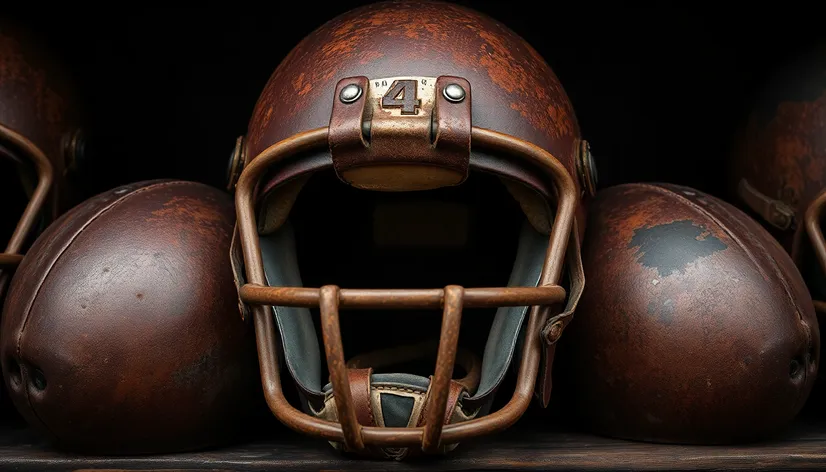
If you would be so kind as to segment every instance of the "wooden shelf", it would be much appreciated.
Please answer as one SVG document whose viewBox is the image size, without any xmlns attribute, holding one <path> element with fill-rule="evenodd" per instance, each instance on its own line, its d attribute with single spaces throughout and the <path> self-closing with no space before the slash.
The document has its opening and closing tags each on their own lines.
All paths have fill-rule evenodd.
<svg viewBox="0 0 826 472">
<path fill-rule="evenodd" d="M 20 427 L 4 427 L 0 432 L 0 470 L 34 471 L 51 470 L 114 469 L 257 470 L 268 469 L 297 470 L 422 470 L 509 470 L 777 470 L 826 469 L 826 421 L 799 420 L 780 438 L 756 444 L 732 447 L 716 447 L 661 445 L 624 441 L 577 433 L 543 430 L 544 421 L 524 419 L 516 426 L 494 437 L 483 438 L 463 445 L 447 458 L 409 462 L 367 461 L 343 457 L 323 441 L 316 441 L 282 430 L 277 438 L 259 439 L 240 445 L 205 452 L 141 457 L 94 457 L 63 454 L 52 449 L 30 431 Z"/>
</svg>

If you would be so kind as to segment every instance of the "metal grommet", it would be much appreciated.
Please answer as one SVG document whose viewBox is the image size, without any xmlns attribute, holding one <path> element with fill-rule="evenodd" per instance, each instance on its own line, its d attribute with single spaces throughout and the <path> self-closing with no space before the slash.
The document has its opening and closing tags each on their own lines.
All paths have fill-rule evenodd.
<svg viewBox="0 0 826 472">
<path fill-rule="evenodd" d="M 86 141 L 84 133 L 82 129 L 75 129 L 75 130 L 63 136 L 63 146 L 64 168 L 66 172 L 80 172 L 84 165 L 85 151 Z"/>
<path fill-rule="evenodd" d="M 341 89 L 340 95 L 340 100 L 344 103 L 350 104 L 354 102 L 360 98 L 362 94 L 362 89 L 359 85 L 355 84 L 350 84 Z"/>
<path fill-rule="evenodd" d="M 464 89 L 459 85 L 455 83 L 451 83 L 446 86 L 443 90 L 443 96 L 449 101 L 454 103 L 458 103 L 464 100 L 466 93 Z"/>
<path fill-rule="evenodd" d="M 547 327 L 544 331 L 544 340 L 547 345 L 552 345 L 558 341 L 562 334 L 564 327 L 564 323 L 560 320 L 556 320 L 551 326 Z"/>
</svg>

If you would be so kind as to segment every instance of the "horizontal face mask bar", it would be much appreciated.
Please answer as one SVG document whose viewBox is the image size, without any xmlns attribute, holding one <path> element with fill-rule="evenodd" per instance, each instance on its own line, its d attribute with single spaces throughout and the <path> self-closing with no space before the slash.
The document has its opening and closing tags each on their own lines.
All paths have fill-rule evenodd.
<svg viewBox="0 0 826 472">
<path fill-rule="evenodd" d="M 339 308 L 364 309 L 440 309 L 444 307 L 445 290 L 441 289 L 338 289 L 338 304 Z M 463 289 L 463 306 L 467 308 L 491 308 L 496 307 L 548 305 L 564 301 L 566 293 L 562 287 L 555 285 L 538 287 L 515 287 L 467 288 Z M 314 308 L 320 305 L 320 290 L 315 288 L 295 287 L 278 287 L 260 286 L 249 283 L 243 286 L 240 291 L 240 297 L 248 304 Z"/>
<path fill-rule="evenodd" d="M 241 287 L 240 296 L 243 302 L 252 305 L 261 375 L 266 399 L 271 410 L 280 421 L 294 430 L 344 444 L 356 450 L 367 445 L 381 447 L 407 447 L 418 445 L 430 451 L 440 444 L 450 444 L 506 428 L 516 422 L 528 407 L 533 395 L 541 357 L 540 331 L 549 314 L 550 305 L 564 301 L 565 292 L 558 284 L 573 223 L 576 200 L 575 185 L 566 168 L 548 152 L 528 142 L 490 130 L 474 127 L 471 131 L 472 146 L 482 149 L 525 157 L 549 174 L 557 190 L 557 207 L 543 270 L 537 287 L 462 289 L 452 286 L 445 289 L 419 290 L 341 290 L 333 286 L 316 289 L 299 287 L 267 288 L 254 210 L 254 189 L 269 167 L 299 153 L 310 151 L 323 151 L 328 148 L 328 128 L 324 127 L 298 134 L 272 145 L 253 159 L 241 174 L 236 189 L 236 212 L 248 283 Z M 338 321 L 338 310 L 341 305 L 378 308 L 399 307 L 444 307 L 445 311 L 437 360 L 437 372 L 433 382 L 428 426 L 411 428 L 363 427 L 355 420 L 354 407 L 347 381 Z M 444 416 L 443 396 L 447 389 L 455 357 L 454 329 L 460 318 L 462 306 L 499 306 L 512 303 L 517 306 L 532 305 L 515 391 L 510 401 L 501 409 L 491 414 L 460 423 L 443 426 L 443 421 L 432 421 Z M 284 397 L 281 384 L 274 321 L 266 306 L 292 306 L 320 306 L 329 368 L 341 417 L 340 423 L 315 418 L 296 409 Z"/>
<path fill-rule="evenodd" d="M 0 253 L 0 269 L 16 267 L 23 258 L 19 253 L 25 240 L 31 230 L 46 199 L 53 182 L 53 168 L 46 156 L 36 145 L 21 135 L 6 127 L 0 125 L 0 141 L 8 142 L 21 151 L 34 162 L 38 180 L 37 185 L 3 253 Z"/>
</svg>

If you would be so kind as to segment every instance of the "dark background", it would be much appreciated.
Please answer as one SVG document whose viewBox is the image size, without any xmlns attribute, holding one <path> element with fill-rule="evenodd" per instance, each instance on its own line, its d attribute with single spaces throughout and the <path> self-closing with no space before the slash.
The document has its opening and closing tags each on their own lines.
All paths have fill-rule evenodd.
<svg viewBox="0 0 826 472">
<path fill-rule="evenodd" d="M 458 2 L 487 13 L 513 28 L 543 55 L 561 79 L 575 107 L 584 134 L 598 160 L 601 187 L 632 181 L 670 181 L 725 196 L 725 161 L 735 133 L 750 108 L 754 93 L 765 79 L 795 55 L 813 45 L 821 30 L 817 13 L 788 3 L 767 10 L 695 7 L 618 8 L 602 1 L 549 4 L 516 0 L 504 2 Z M 305 35 L 339 13 L 368 2 L 341 1 L 303 4 L 290 3 L 259 5 L 237 1 L 225 6 L 171 9 L 131 9 L 128 5 L 112 11 L 73 7 L 55 10 L 42 7 L 15 12 L 18 19 L 46 36 L 71 67 L 91 120 L 89 131 L 95 136 L 92 178 L 84 190 L 90 195 L 129 181 L 165 177 L 195 180 L 223 187 L 227 162 L 237 137 L 244 133 L 257 97 L 280 60 Z"/>
<path fill-rule="evenodd" d="M 496 2 L 455 1 L 487 13 L 507 25 L 533 45 L 557 73 L 572 100 L 584 137 L 589 140 L 597 159 L 601 188 L 625 182 L 656 181 L 684 184 L 723 197 L 730 197 L 727 181 L 727 161 L 737 130 L 744 122 L 765 81 L 826 37 L 819 13 L 788 2 L 765 9 L 738 10 L 727 4 L 718 9 L 695 5 L 683 7 L 621 8 L 599 1 L 569 3 L 511 0 Z M 105 11 L 86 6 L 54 7 L 42 5 L 6 13 L 43 36 L 65 62 L 79 87 L 79 100 L 85 105 L 91 144 L 88 183 L 82 189 L 85 198 L 124 183 L 155 178 L 181 178 L 224 187 L 227 162 L 238 136 L 244 134 L 259 93 L 283 57 L 308 33 L 336 15 L 370 1 L 268 3 L 236 1 L 211 7 L 138 9 L 124 3 Z M 2 209 L 17 215 L 20 209 Z"/>
</svg>

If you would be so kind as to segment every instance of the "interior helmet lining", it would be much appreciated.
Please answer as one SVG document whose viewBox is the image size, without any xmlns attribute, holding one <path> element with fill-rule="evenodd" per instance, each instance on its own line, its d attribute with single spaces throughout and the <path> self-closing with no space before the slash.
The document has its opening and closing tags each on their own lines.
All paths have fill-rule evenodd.
<svg viewBox="0 0 826 472">
<path fill-rule="evenodd" d="M 329 168 L 288 190 L 293 202 L 288 220 L 266 226 L 277 228 L 260 238 L 268 285 L 318 287 L 332 283 L 344 288 L 429 288 L 458 284 L 469 287 L 492 286 L 535 286 L 538 282 L 548 244 L 547 234 L 526 223 L 524 208 L 546 200 L 536 193 L 531 204 L 513 197 L 530 194 L 499 183 L 497 175 L 474 171 L 463 185 L 419 192 L 393 193 L 360 190 L 345 185 Z M 528 307 L 503 307 L 496 310 L 465 310 L 459 344 L 483 357 L 481 382 L 475 396 L 488 395 L 501 382 L 514 355 L 517 339 Z M 441 312 L 365 310 L 362 314 L 343 309 L 340 320 L 346 358 L 379 349 L 420 342 L 428 337 L 437 338 L 440 330 Z M 306 394 L 324 396 L 327 374 L 319 345 L 318 311 L 292 307 L 275 307 L 274 312 L 282 340 L 288 370 Z M 426 384 L 432 371 L 434 354 L 419 366 L 396 366 L 401 369 L 374 373 L 376 382 L 401 382 L 413 376 Z M 264 210 L 264 215 L 285 215 L 283 208 L 276 212 Z M 411 238 L 418 225 L 424 231 Z M 294 188 L 303 187 L 299 199 Z"/>
</svg>

